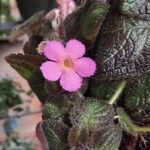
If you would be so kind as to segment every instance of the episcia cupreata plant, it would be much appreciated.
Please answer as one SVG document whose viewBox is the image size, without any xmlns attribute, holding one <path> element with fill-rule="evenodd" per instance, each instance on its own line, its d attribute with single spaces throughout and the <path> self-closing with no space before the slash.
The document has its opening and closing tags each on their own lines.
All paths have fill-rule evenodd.
<svg viewBox="0 0 150 150">
<path fill-rule="evenodd" d="M 7 62 L 22 76 L 27 80 L 31 88 L 35 93 L 43 105 L 42 111 L 43 115 L 42 121 L 37 126 L 36 131 L 39 139 L 43 145 L 43 149 L 58 150 L 140 150 L 150 150 L 150 83 L 150 0 L 78 0 L 74 2 L 73 0 L 57 0 L 58 7 L 48 12 L 40 12 L 36 14 L 24 23 L 13 30 L 10 39 L 13 40 L 23 34 L 27 33 L 29 37 L 23 48 L 24 54 L 12 54 L 6 57 Z"/>
</svg>

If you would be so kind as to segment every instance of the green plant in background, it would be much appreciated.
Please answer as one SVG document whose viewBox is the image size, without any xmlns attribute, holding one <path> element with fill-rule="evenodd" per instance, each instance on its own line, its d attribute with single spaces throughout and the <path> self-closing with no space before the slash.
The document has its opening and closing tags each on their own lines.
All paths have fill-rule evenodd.
<svg viewBox="0 0 150 150">
<path fill-rule="evenodd" d="M 1 150 L 35 150 L 36 148 L 35 149 L 35 144 L 30 141 L 26 139 L 23 139 L 14 134 L 15 135 L 13 135 L 7 139 L 5 143 L 2 145 L 0 147 Z"/>
<path fill-rule="evenodd" d="M 10 22 L 14 21 L 13 17 L 11 15 L 11 11 L 9 10 L 11 10 L 10 6 L 10 2 L 12 1 L 8 0 L 1 0 L 0 10 L 1 8 L 0 13 L 0 23 L 3 23 Z"/>
<path fill-rule="evenodd" d="M 58 20 L 49 14 L 43 12 L 39 12 L 30 19 L 13 31 L 11 38 L 14 39 L 23 34 L 27 31 L 29 36 L 29 40 L 23 48 L 24 54 L 12 54 L 6 57 L 7 62 L 21 75 L 27 80 L 32 89 L 36 94 L 43 105 L 43 121 L 37 125 L 37 135 L 45 148 L 52 150 L 140 150 L 150 150 L 149 134 L 150 130 L 150 78 L 149 74 L 150 70 L 150 2 L 146 0 L 77 0 L 76 10 L 65 19 L 57 29 Z M 57 40 L 65 42 L 75 37 L 86 45 L 86 55 L 96 60 L 97 64 L 97 73 L 93 78 L 85 80 L 81 89 L 74 93 L 68 93 L 61 88 L 58 82 L 45 81 L 40 70 L 41 64 L 46 61 L 45 55 L 40 55 L 36 49 L 41 41 L 46 40 Z"/>
<path fill-rule="evenodd" d="M 9 23 L 14 21 L 14 19 L 11 14 L 11 7 L 10 5 L 11 1 L 9 0 L 1 0 L 0 3 L 1 1 L 0 6 L 0 39 L 8 39 L 8 35 L 10 34 L 10 26 L 9 28 L 8 24 L 4 24 L 7 23 Z"/>
<path fill-rule="evenodd" d="M 22 92 L 22 89 L 17 85 L 19 84 L 17 84 L 10 79 L 6 78 L 4 78 L 0 80 L 0 118 L 3 118 L 7 116 L 7 113 L 8 109 L 13 107 L 17 105 L 22 103 L 22 98 L 20 96 L 20 92 Z"/>
<path fill-rule="evenodd" d="M 21 94 L 24 94 L 28 96 L 31 96 L 31 91 L 26 92 L 26 91 L 23 90 L 20 84 L 8 78 L 2 78 L 0 81 L 0 119 L 5 119 L 4 128 L 4 130 L 7 136 L 5 143 L 0 145 L 0 149 L 3 150 L 35 150 L 35 144 L 30 141 L 31 140 L 24 139 L 20 137 L 19 136 L 15 130 L 17 127 L 17 122 L 15 117 L 17 117 L 17 115 L 13 117 L 11 116 L 9 116 L 8 111 L 10 108 L 14 108 L 14 111 L 16 111 L 16 113 L 21 112 L 23 109 L 21 107 L 17 107 L 17 105 L 20 106 L 20 104 L 23 104 L 23 100 L 21 96 Z"/>
</svg>

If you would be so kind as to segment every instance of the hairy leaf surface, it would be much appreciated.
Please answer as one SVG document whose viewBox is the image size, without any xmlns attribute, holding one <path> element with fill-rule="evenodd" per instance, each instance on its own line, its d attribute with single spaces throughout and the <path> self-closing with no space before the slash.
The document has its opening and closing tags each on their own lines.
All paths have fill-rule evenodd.
<svg viewBox="0 0 150 150">
<path fill-rule="evenodd" d="M 104 135 L 107 131 L 114 126 L 114 117 L 115 113 L 113 107 L 107 103 L 96 99 L 86 99 L 85 102 L 81 103 L 78 102 L 72 109 L 70 118 L 73 125 L 72 129 L 70 130 L 69 137 L 69 142 L 72 147 L 74 146 L 81 145 L 78 143 L 86 144 L 84 143 L 89 143 L 93 142 L 92 146 L 95 146 L 99 147 L 100 145 L 99 141 L 104 139 L 101 139 L 102 134 L 98 134 L 99 132 L 103 132 Z M 99 135 L 99 139 L 95 140 L 94 141 L 95 135 Z M 95 149 L 97 147 L 93 148 Z M 95 145 L 94 143 L 95 141 Z"/>
<path fill-rule="evenodd" d="M 150 21 L 142 20 L 140 19 L 130 18 L 123 16 L 117 16 L 120 14 L 116 13 L 116 16 L 112 13 L 108 18 L 106 22 L 104 25 L 102 33 L 100 36 L 99 41 L 99 46 L 96 57 L 98 65 L 98 73 L 97 73 L 99 78 L 105 80 L 114 80 L 121 79 L 132 78 L 136 76 L 141 76 L 141 75 L 149 72 L 150 70 Z"/>
<path fill-rule="evenodd" d="M 108 3 L 96 2 L 92 1 L 87 1 L 86 3 L 78 8 L 77 9 L 74 13 L 67 17 L 65 23 L 64 21 L 63 29 L 65 33 L 67 39 L 74 38 L 78 38 L 89 46 L 93 46 L 93 45 L 98 34 L 105 17 L 109 10 L 110 6 Z"/>
<path fill-rule="evenodd" d="M 78 146 L 72 148 L 72 150 L 118 150 L 119 148 L 122 136 L 122 130 L 119 125 L 116 125 L 112 126 L 108 129 L 104 129 L 95 131 L 91 136 L 91 137 L 88 138 L 88 141 L 84 142 L 83 141 L 77 145 Z"/>
<path fill-rule="evenodd" d="M 130 16 L 128 17 L 132 17 L 133 16 L 141 18 L 146 20 L 150 20 L 150 1 L 148 0 L 121 0 L 121 3 L 120 8 L 123 14 L 128 15 Z"/>
<path fill-rule="evenodd" d="M 140 79 L 136 79 L 132 81 L 132 82 L 128 84 L 127 88 L 125 90 L 126 95 L 125 99 L 125 103 L 126 109 L 130 112 L 130 116 L 132 117 L 134 121 L 138 122 L 147 123 L 150 121 L 150 116 L 149 118 L 150 112 L 150 77 L 148 74 Z"/>
<path fill-rule="evenodd" d="M 49 147 L 49 149 L 56 150 L 67 150 L 68 148 L 67 141 L 68 127 L 62 122 L 57 121 L 53 120 L 49 120 L 51 119 L 47 120 L 44 120 L 42 124 L 43 130 L 48 141 Z"/>
<path fill-rule="evenodd" d="M 124 110 L 124 109 L 119 107 L 118 109 L 117 107 L 117 112 L 119 116 L 119 121 L 123 129 L 129 133 L 134 135 L 135 134 L 134 125 L 132 121 L 129 116 L 128 116 Z"/>
<path fill-rule="evenodd" d="M 44 80 L 41 72 L 39 68 L 43 61 L 45 61 L 45 59 L 40 56 L 27 55 L 19 54 L 12 54 L 8 56 L 7 55 L 6 59 L 9 64 L 24 78 L 26 79 L 31 87 L 31 88 L 42 102 L 44 102 L 47 96 L 47 95 L 44 88 L 44 84 L 45 80 Z"/>
</svg>

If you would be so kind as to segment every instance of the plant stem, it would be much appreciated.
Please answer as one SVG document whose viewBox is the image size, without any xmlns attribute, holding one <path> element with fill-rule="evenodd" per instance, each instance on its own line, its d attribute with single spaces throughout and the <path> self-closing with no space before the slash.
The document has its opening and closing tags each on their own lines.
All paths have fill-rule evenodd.
<svg viewBox="0 0 150 150">
<path fill-rule="evenodd" d="M 117 88 L 116 92 L 115 93 L 112 97 L 109 102 L 109 104 L 113 105 L 119 97 L 121 94 L 126 85 L 127 82 L 125 81 L 121 81 Z"/>
<path fill-rule="evenodd" d="M 150 127 L 139 127 L 135 126 L 134 129 L 136 132 L 150 132 Z"/>
</svg>

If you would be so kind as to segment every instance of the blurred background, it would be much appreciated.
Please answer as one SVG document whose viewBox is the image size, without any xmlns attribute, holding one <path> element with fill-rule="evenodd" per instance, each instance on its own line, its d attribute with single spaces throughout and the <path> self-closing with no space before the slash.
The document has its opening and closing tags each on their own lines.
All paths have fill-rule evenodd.
<svg viewBox="0 0 150 150">
<path fill-rule="evenodd" d="M 25 21 L 35 13 L 41 10 L 49 10 L 55 7 L 55 0 L 0 0 L 0 150 L 43 150 L 35 134 L 35 130 L 37 123 L 41 121 L 41 105 L 36 96 L 32 92 L 29 87 L 26 81 L 14 70 L 9 66 L 5 60 L 5 56 L 11 53 L 22 53 L 22 49 L 25 37 L 23 37 L 17 41 L 12 43 L 9 42 L 9 35 L 11 30 L 14 26 L 19 24 Z"/>
</svg>

